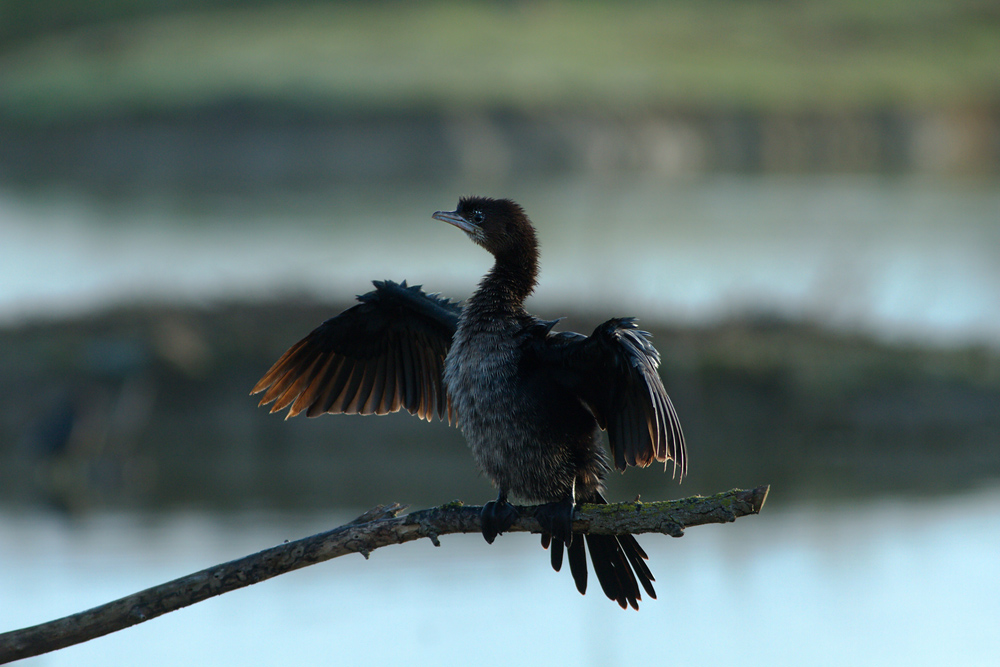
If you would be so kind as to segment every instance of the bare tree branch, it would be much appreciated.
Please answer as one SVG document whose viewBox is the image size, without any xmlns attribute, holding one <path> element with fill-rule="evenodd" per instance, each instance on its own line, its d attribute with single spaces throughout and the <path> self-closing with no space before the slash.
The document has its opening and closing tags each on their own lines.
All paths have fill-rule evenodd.
<svg viewBox="0 0 1000 667">
<path fill-rule="evenodd" d="M 159 585 L 83 612 L 31 627 L 0 634 L 0 664 L 37 655 L 80 643 L 129 627 L 183 607 L 310 565 L 351 553 L 361 553 L 366 557 L 377 548 L 427 537 L 439 547 L 438 537 L 448 533 L 479 533 L 481 507 L 465 506 L 456 502 L 434 508 L 401 515 L 405 507 L 397 504 L 376 507 L 349 523 L 333 530 L 290 542 Z M 676 537 L 682 536 L 684 528 L 701 524 L 730 522 L 739 517 L 760 512 L 770 487 L 762 486 L 752 490 L 733 490 L 707 497 L 698 496 L 672 501 L 579 506 L 573 524 L 574 533 L 613 534 L 658 532 Z M 532 507 L 518 507 L 520 515 L 508 532 L 541 532 Z"/>
</svg>

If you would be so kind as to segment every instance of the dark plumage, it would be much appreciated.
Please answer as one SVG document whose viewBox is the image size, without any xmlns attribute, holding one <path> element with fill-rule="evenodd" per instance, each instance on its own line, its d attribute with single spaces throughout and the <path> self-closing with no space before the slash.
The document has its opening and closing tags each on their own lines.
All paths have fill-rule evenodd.
<svg viewBox="0 0 1000 667">
<path fill-rule="evenodd" d="M 375 282 L 375 290 L 358 298 L 361 303 L 327 321 L 286 352 L 254 387 L 253 394 L 267 390 L 259 404 L 274 402 L 271 412 L 289 408 L 288 415 L 332 413 L 384 414 L 401 408 L 428 420 L 434 415 L 458 423 L 480 468 L 500 491 L 497 500 L 483 507 L 483 535 L 489 542 L 509 527 L 516 515 L 507 496 L 542 504 L 538 517 L 545 530 L 541 544 L 550 549 L 553 568 L 560 570 L 565 548 L 576 585 L 582 594 L 588 586 L 584 540 L 572 538 L 571 521 L 576 503 L 604 503 L 604 480 L 609 470 L 599 431 L 607 429 L 616 469 L 671 461 L 682 478 L 686 471 L 685 443 L 677 416 L 657 374 L 659 355 L 631 318 L 611 319 L 597 327 L 590 336 L 552 331 L 556 321 L 542 321 L 528 314 L 522 305 L 537 283 L 538 253 L 535 231 L 522 208 L 509 199 L 462 198 L 456 211 L 434 213 L 433 218 L 454 224 L 495 257 L 495 263 L 464 307 L 405 283 Z M 606 536 L 588 535 L 586 541 L 596 575 L 607 597 L 638 609 L 641 587 L 655 598 L 645 554 L 632 535 Z"/>
</svg>

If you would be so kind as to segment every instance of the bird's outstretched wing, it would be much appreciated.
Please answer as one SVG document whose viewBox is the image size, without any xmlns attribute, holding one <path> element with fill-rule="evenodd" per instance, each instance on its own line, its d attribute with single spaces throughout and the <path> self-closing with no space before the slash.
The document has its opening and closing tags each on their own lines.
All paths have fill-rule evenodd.
<svg viewBox="0 0 1000 667">
<path fill-rule="evenodd" d="M 451 420 L 450 406 L 443 383 L 444 360 L 450 347 L 461 309 L 458 304 L 435 294 L 424 293 L 419 287 L 387 281 L 374 281 L 375 290 L 358 297 L 359 304 L 326 321 L 284 353 L 254 387 L 251 393 L 266 392 L 258 405 L 273 403 L 271 413 L 289 408 L 286 419 L 304 412 L 310 418 L 324 413 L 386 414 L 403 408 L 429 421 L 436 412 L 438 418 Z"/>
<path fill-rule="evenodd" d="M 687 469 L 686 445 L 678 417 L 658 374 L 659 354 L 649 341 L 649 334 L 638 329 L 633 318 L 616 318 L 599 325 L 589 337 L 574 333 L 547 333 L 553 323 L 544 322 L 538 329 L 545 333 L 538 337 L 533 347 L 539 361 L 558 366 L 557 379 L 569 390 L 574 393 L 590 408 L 600 427 L 608 432 L 616 468 L 623 471 L 627 465 L 646 467 L 654 461 L 673 461 L 675 471 L 683 478 Z"/>
</svg>

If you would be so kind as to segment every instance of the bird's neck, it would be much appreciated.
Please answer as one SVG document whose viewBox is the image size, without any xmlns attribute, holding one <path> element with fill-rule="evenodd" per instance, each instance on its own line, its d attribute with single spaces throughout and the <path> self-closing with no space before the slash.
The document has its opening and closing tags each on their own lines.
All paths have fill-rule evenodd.
<svg viewBox="0 0 1000 667">
<path fill-rule="evenodd" d="M 523 303 L 533 290 L 536 284 L 538 271 L 538 256 L 537 249 L 533 247 L 523 251 L 504 256 L 498 256 L 493 267 L 483 278 L 468 304 L 474 311 L 495 314 L 520 314 L 523 310 Z"/>
</svg>

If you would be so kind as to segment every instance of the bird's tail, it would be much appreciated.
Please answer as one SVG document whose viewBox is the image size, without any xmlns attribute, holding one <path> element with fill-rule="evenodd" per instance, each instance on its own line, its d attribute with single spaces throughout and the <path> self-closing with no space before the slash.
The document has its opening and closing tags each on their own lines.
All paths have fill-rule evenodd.
<svg viewBox="0 0 1000 667">
<path fill-rule="evenodd" d="M 577 536 L 566 549 L 571 571 L 578 590 L 582 594 L 586 593 L 588 576 L 584 541 L 591 556 L 591 561 L 601 587 L 608 598 L 615 601 L 624 609 L 628 606 L 637 609 L 641 596 L 639 588 L 640 584 L 650 598 L 655 599 L 656 595 L 652 583 L 654 578 L 645 562 L 649 557 L 631 534 L 618 535 L 595 535 Z M 551 562 L 554 569 L 559 572 L 562 565 L 564 546 L 560 540 L 552 540 L 550 535 L 542 534 L 542 546 L 547 548 L 551 547 Z M 606 499 L 597 492 L 593 496 L 580 500 L 585 503 L 607 504 Z"/>
</svg>

